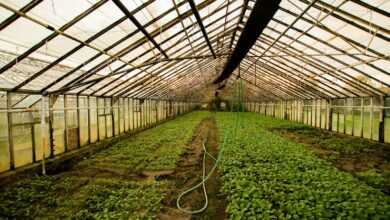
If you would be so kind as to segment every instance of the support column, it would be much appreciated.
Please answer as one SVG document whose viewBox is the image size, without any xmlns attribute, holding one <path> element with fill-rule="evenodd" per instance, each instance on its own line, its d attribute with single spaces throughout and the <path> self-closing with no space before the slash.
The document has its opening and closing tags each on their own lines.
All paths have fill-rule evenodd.
<svg viewBox="0 0 390 220">
<path fill-rule="evenodd" d="M 10 168 L 12 171 L 15 167 L 14 146 L 13 143 L 13 133 L 12 124 L 13 126 L 12 119 L 12 113 L 10 112 L 12 104 L 11 99 L 11 95 L 8 91 L 6 94 L 7 109 L 8 135 L 8 142 L 10 158 Z"/>
<path fill-rule="evenodd" d="M 115 128 L 116 124 L 115 126 L 114 110 L 114 97 L 111 97 L 110 100 L 111 113 L 112 127 L 112 137 L 115 137 Z"/>
<path fill-rule="evenodd" d="M 87 96 L 87 112 L 88 128 L 88 144 L 92 143 L 91 142 L 91 122 L 90 117 L 91 119 L 90 113 L 91 115 L 90 110 L 90 96 Z"/>
<path fill-rule="evenodd" d="M 49 126 L 49 140 L 50 154 L 50 158 L 53 158 L 54 156 L 54 135 L 53 123 L 54 119 L 53 108 L 56 100 L 58 96 L 54 96 L 50 95 L 49 98 L 49 122 L 48 120 Z"/>
<path fill-rule="evenodd" d="M 332 131 L 333 114 L 332 101 L 332 100 L 331 99 L 327 100 L 329 112 L 328 119 L 328 130 L 331 131 Z"/>
<path fill-rule="evenodd" d="M 379 142 L 384 143 L 385 141 L 385 118 L 386 114 L 385 105 L 385 97 L 381 97 L 380 102 L 381 100 L 381 108 L 382 106 L 380 113 L 379 131 Z"/>
<path fill-rule="evenodd" d="M 76 106 L 77 118 L 76 116 L 77 120 L 77 125 L 78 129 L 76 130 L 78 130 L 77 134 L 78 132 L 77 148 L 80 148 L 81 144 L 80 143 L 81 134 L 80 133 L 81 129 L 80 128 L 80 112 L 79 105 L 80 107 L 79 102 L 79 97 L 77 94 L 76 99 Z"/>
<path fill-rule="evenodd" d="M 364 133 L 364 98 L 361 98 L 361 120 L 360 122 L 361 126 L 360 137 L 362 137 L 363 139 Z"/>
<path fill-rule="evenodd" d="M 64 152 L 67 152 L 68 150 L 68 132 L 67 127 L 68 129 L 67 122 L 67 95 L 64 95 L 64 104 L 63 102 L 64 110 L 64 128 L 65 126 L 64 131 Z"/>
</svg>

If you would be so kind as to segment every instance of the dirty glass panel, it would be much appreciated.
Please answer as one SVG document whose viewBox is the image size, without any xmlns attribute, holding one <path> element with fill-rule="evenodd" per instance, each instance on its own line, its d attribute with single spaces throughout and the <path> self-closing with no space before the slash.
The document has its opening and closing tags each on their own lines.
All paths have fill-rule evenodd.
<svg viewBox="0 0 390 220">
<path fill-rule="evenodd" d="M 89 110 L 90 108 L 89 116 L 90 122 L 89 120 L 90 126 L 90 142 L 93 143 L 97 141 L 98 134 L 97 117 L 97 99 L 94 97 L 89 97 Z"/>
<path fill-rule="evenodd" d="M 77 97 L 75 96 L 67 96 L 65 97 L 66 103 L 66 110 L 65 108 L 66 114 L 66 124 L 67 144 L 67 149 L 70 150 L 74 149 L 78 147 L 79 135 L 78 128 L 77 107 Z"/>
<path fill-rule="evenodd" d="M 133 131 L 135 127 L 134 124 L 134 101 L 133 99 L 129 99 L 129 127 L 131 131 Z"/>
<path fill-rule="evenodd" d="M 7 108 L 7 103 L 6 98 L 7 100 L 6 93 L 4 92 L 0 92 L 0 109 L 2 110 L 0 113 L 0 172 L 8 170 L 10 167 L 9 144 L 8 146 L 8 129 L 7 114 L 5 111 Z"/>
<path fill-rule="evenodd" d="M 88 109 L 88 97 L 82 96 L 84 97 L 79 97 L 79 117 L 80 123 L 79 121 L 80 127 L 80 146 L 83 146 L 88 144 L 88 126 L 89 122 Z"/>
<path fill-rule="evenodd" d="M 327 104 L 326 100 L 321 100 L 321 128 L 326 129 L 327 125 Z"/>
<path fill-rule="evenodd" d="M 64 100 L 63 96 L 58 96 L 58 97 L 52 100 L 53 104 L 53 112 L 52 110 L 53 118 L 53 125 L 52 123 L 53 129 L 53 141 L 54 147 L 53 145 L 54 154 L 56 155 L 64 152 L 65 150 L 65 132 L 64 111 Z"/>
<path fill-rule="evenodd" d="M 119 100 L 116 100 L 113 104 L 113 108 L 112 108 L 114 119 L 114 130 L 115 136 L 119 135 L 120 132 L 119 131 L 120 126 L 119 122 L 120 118 L 119 113 L 120 115 L 120 105 Z"/>
<path fill-rule="evenodd" d="M 42 105 L 40 100 L 38 103 L 34 104 L 33 109 L 39 110 L 37 111 L 33 111 L 32 114 L 33 121 L 34 123 L 33 128 L 34 130 L 32 131 L 34 136 L 35 156 L 35 160 L 37 161 L 42 160 L 43 156 L 43 153 L 42 148 L 44 149 L 44 153 L 45 157 L 46 158 L 50 157 L 49 136 L 49 129 L 48 122 L 49 112 L 47 111 L 46 110 L 45 121 L 44 135 L 45 139 L 45 144 L 43 147 L 42 139 L 42 135 L 41 130 L 42 132 L 41 119 L 41 113 Z M 46 100 L 44 105 L 48 108 L 48 99 L 44 99 Z"/>
<path fill-rule="evenodd" d="M 372 113 L 371 99 L 369 98 L 364 98 L 364 103 L 363 101 L 364 106 L 364 110 L 363 127 L 363 137 L 367 138 L 371 138 L 371 125 L 372 127 L 371 118 L 372 118 L 371 111 Z"/>
<path fill-rule="evenodd" d="M 106 98 L 105 101 L 105 111 L 106 127 L 107 131 L 106 132 L 107 137 L 112 137 L 113 135 L 113 126 L 112 121 L 113 123 L 112 113 L 111 102 L 111 98 Z"/>
<path fill-rule="evenodd" d="M 98 121 L 99 129 L 98 127 L 99 135 L 99 140 L 102 140 L 106 138 L 106 125 L 105 108 L 105 103 L 103 98 L 99 98 L 97 99 L 98 103 Z"/>
<path fill-rule="evenodd" d="M 19 167 L 33 162 L 33 153 L 32 155 L 33 150 L 32 133 L 33 127 L 32 114 L 29 112 L 11 112 L 12 122 L 12 135 L 14 154 L 15 163 L 15 167 Z"/>
<path fill-rule="evenodd" d="M 375 140 L 379 140 L 379 130 L 380 122 L 381 110 L 380 105 L 381 107 L 381 102 L 380 98 L 374 96 L 373 101 L 372 126 L 372 139 Z"/>
<path fill-rule="evenodd" d="M 386 143 L 390 143 L 390 98 L 386 98 L 384 104 L 385 109 L 384 111 L 385 115 L 384 122 L 384 138 Z"/>
<path fill-rule="evenodd" d="M 124 131 L 126 131 L 126 132 L 130 130 L 129 127 L 130 127 L 129 122 L 129 100 L 128 98 L 124 98 L 124 103 L 123 101 L 124 107 L 124 112 L 123 116 L 124 122 Z"/>
<path fill-rule="evenodd" d="M 345 131 L 345 117 L 344 119 L 345 115 L 345 110 L 344 106 L 345 102 L 344 99 L 340 99 L 338 105 L 340 106 L 339 109 L 339 120 L 338 118 L 339 122 L 339 126 L 338 131 L 340 133 L 344 133 Z"/>
<path fill-rule="evenodd" d="M 125 107 L 124 100 L 126 99 L 120 98 L 120 104 L 119 102 L 120 112 L 120 118 L 119 122 L 120 126 L 120 133 L 123 133 L 125 130 Z"/>
<path fill-rule="evenodd" d="M 354 117 L 354 136 L 361 136 L 362 126 L 362 119 L 361 121 L 362 115 L 362 107 L 361 98 L 354 98 Z"/>
<path fill-rule="evenodd" d="M 352 113 L 353 99 L 349 98 L 347 100 L 346 98 L 345 111 L 345 118 L 346 134 L 348 134 L 352 135 L 353 127 L 353 120 Z"/>
<path fill-rule="evenodd" d="M 338 132 L 339 128 L 339 120 L 338 120 L 340 109 L 339 104 L 339 100 L 333 100 L 332 103 L 332 131 Z"/>
</svg>

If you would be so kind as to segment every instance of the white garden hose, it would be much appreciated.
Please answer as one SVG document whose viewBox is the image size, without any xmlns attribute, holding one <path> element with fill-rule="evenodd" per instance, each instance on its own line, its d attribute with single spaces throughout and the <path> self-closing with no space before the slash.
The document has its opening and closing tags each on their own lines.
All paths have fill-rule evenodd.
<svg viewBox="0 0 390 220">
<path fill-rule="evenodd" d="M 177 208 L 181 211 L 190 214 L 197 214 L 202 212 L 207 208 L 208 204 L 208 199 L 206 187 L 205 183 L 213 173 L 218 163 L 218 159 L 215 159 L 212 155 L 208 153 L 205 145 L 207 141 L 207 137 L 202 143 L 203 151 L 204 149 L 203 159 L 202 164 L 203 162 L 202 177 L 202 181 L 196 185 L 188 189 L 180 194 L 177 200 Z M 193 191 L 199 187 L 202 186 L 205 199 L 205 201 L 203 207 L 199 209 L 195 210 L 191 210 L 185 209 L 180 206 L 180 201 L 183 196 Z M 208 155 L 215 160 L 215 164 L 214 165 L 206 177 L 206 159 L 207 155 Z"/>
<path fill-rule="evenodd" d="M 202 181 L 197 184 L 194 186 L 186 190 L 179 195 L 176 202 L 177 207 L 179 210 L 188 214 L 197 214 L 202 212 L 207 208 L 208 204 L 208 199 L 206 187 L 205 183 L 211 176 L 215 170 L 218 165 L 223 152 L 224 147 L 223 147 L 225 143 L 226 145 L 227 139 L 227 138 L 231 135 L 225 135 L 225 136 L 219 152 L 217 158 L 213 157 L 206 149 L 207 137 L 206 138 L 202 143 L 203 151 L 204 149 L 203 159 L 202 164 L 203 162 L 202 175 Z M 183 196 L 195 190 L 200 187 L 201 186 L 202 186 L 205 199 L 205 201 L 203 207 L 199 209 L 195 210 L 189 210 L 181 207 L 180 202 Z M 215 162 L 209 173 L 208 173 L 206 177 L 206 156 L 209 155 Z M 238 119 L 239 115 L 237 114 L 236 113 L 235 126 L 233 130 L 233 137 L 235 136 L 235 132 L 238 124 Z"/>
<path fill-rule="evenodd" d="M 202 181 L 194 186 L 186 190 L 179 195 L 176 202 L 177 207 L 179 210 L 188 214 L 197 214 L 202 212 L 207 209 L 208 203 L 208 199 L 206 187 L 205 183 L 211 176 L 217 167 L 223 152 L 224 148 L 224 146 L 227 142 L 228 137 L 232 137 L 234 139 L 236 135 L 237 129 L 240 122 L 239 117 L 240 117 L 240 113 L 238 112 L 234 115 L 236 116 L 234 122 L 233 135 L 225 134 L 220 150 L 216 160 L 209 152 L 208 154 L 205 144 L 207 143 L 208 135 L 206 138 L 202 143 L 203 149 L 204 150 L 203 159 L 202 164 L 203 162 L 202 177 Z M 202 186 L 205 199 L 205 202 L 202 208 L 194 210 L 190 210 L 182 208 L 180 205 L 181 198 L 185 195 L 193 191 L 199 187 Z M 206 177 L 206 155 L 208 155 L 212 158 L 213 158 L 215 162 L 214 165 Z M 238 90 L 240 96 L 242 96 L 241 91 L 242 93 L 242 81 L 241 79 L 240 84 Z M 240 103 L 240 100 L 237 100 L 238 103 Z"/>
</svg>

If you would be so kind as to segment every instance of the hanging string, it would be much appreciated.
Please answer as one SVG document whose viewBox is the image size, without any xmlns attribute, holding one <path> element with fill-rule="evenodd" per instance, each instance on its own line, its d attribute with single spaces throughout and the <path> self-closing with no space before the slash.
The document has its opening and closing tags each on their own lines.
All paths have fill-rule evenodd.
<svg viewBox="0 0 390 220">
<path fill-rule="evenodd" d="M 56 11 L 55 6 L 54 0 L 51 0 L 51 4 L 52 10 L 54 15 L 57 15 Z"/>
</svg>

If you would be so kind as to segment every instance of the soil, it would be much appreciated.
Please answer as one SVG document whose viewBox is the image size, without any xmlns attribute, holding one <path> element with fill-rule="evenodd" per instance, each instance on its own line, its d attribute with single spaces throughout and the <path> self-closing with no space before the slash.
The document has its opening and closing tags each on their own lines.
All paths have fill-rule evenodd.
<svg viewBox="0 0 390 220">
<path fill-rule="evenodd" d="M 227 204 L 225 200 L 225 196 L 220 192 L 221 184 L 221 176 L 217 169 L 209 179 L 206 184 L 206 187 L 208 195 L 208 208 L 202 213 L 192 215 L 184 213 L 176 208 L 176 201 L 180 193 L 195 185 L 201 181 L 202 171 L 203 148 L 202 145 L 203 141 L 207 139 L 206 144 L 207 150 L 212 156 L 216 158 L 218 153 L 218 149 L 219 137 L 216 123 L 214 118 L 206 118 L 200 123 L 196 129 L 192 139 L 178 163 L 178 165 L 174 172 L 166 177 L 171 183 L 170 189 L 166 197 L 163 201 L 164 207 L 158 218 L 163 220 L 180 219 L 226 219 L 227 217 L 225 212 Z M 201 208 L 204 204 L 204 195 L 201 186 L 198 189 L 184 196 L 181 201 L 181 206 L 187 209 L 192 210 Z M 208 173 L 214 164 L 215 160 L 208 156 L 206 160 L 206 172 Z"/>
</svg>

